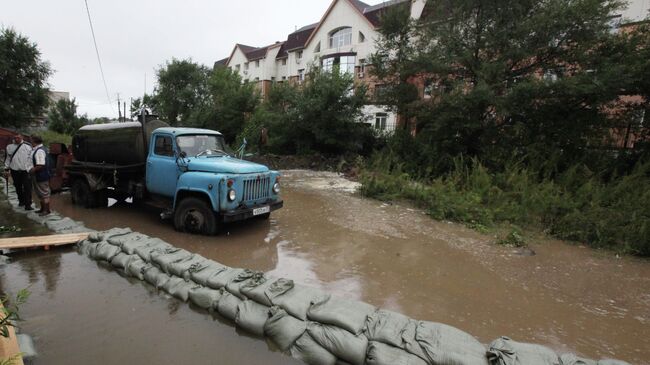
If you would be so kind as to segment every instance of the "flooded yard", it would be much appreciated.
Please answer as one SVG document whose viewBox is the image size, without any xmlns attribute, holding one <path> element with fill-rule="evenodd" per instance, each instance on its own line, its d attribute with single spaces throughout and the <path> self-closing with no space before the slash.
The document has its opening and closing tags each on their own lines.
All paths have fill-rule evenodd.
<svg viewBox="0 0 650 365">
<path fill-rule="evenodd" d="M 418 319 L 441 322 L 457 327 L 487 343 L 503 334 L 519 341 L 542 343 L 559 351 L 572 351 L 591 358 L 617 358 L 637 364 L 650 364 L 650 262 L 541 238 L 530 245 L 535 254 L 493 244 L 493 238 L 455 224 L 433 221 L 417 209 L 360 198 L 353 193 L 355 185 L 333 174 L 288 170 L 283 177 L 285 208 L 273 213 L 269 221 L 255 220 L 226 226 L 220 235 L 213 238 L 176 233 L 169 221 L 160 221 L 157 211 L 124 203 L 93 211 L 73 206 L 67 193 L 54 198 L 53 209 L 94 229 L 128 227 L 225 264 L 260 270 L 396 311 Z M 91 363 L 102 357 L 102 363 L 215 363 L 273 364 L 292 363 L 291 359 L 271 350 L 263 340 L 247 337 L 225 321 L 161 295 L 143 283 L 119 276 L 113 271 L 67 249 L 14 255 L 15 263 L 0 270 L 0 289 L 12 291 L 29 286 L 33 294 L 25 308 L 23 330 L 33 336 L 41 356 L 35 363 Z"/>
</svg>

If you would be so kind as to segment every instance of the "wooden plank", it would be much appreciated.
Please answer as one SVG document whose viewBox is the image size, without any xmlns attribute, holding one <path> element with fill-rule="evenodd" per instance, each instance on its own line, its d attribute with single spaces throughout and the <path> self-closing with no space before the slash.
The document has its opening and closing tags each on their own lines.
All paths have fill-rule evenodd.
<svg viewBox="0 0 650 365">
<path fill-rule="evenodd" d="M 13 249 L 18 248 L 41 247 L 58 246 L 72 244 L 87 238 L 89 233 L 75 233 L 71 234 L 64 234 L 40 236 L 20 237 L 8 238 L 0 239 L 0 249 Z"/>
<path fill-rule="evenodd" d="M 7 338 L 0 336 L 0 360 L 7 359 L 20 353 L 20 349 L 19 348 L 15 331 L 13 327 L 9 326 L 8 328 L 9 332 L 9 337 Z M 18 356 L 12 364 L 17 365 L 22 365 L 24 364 L 22 356 Z M 0 302 L 0 308 L 2 308 L 2 304 Z"/>
</svg>

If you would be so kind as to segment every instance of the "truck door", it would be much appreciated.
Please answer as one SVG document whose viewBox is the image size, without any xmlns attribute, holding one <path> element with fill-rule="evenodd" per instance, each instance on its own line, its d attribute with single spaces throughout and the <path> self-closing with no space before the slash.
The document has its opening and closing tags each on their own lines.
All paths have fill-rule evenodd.
<svg viewBox="0 0 650 365">
<path fill-rule="evenodd" d="M 167 197 L 172 197 L 175 195 L 179 170 L 176 161 L 173 145 L 173 139 L 171 135 L 160 134 L 154 136 L 155 139 L 152 148 L 147 159 L 146 174 L 146 182 L 148 191 L 152 193 L 161 195 Z"/>
</svg>

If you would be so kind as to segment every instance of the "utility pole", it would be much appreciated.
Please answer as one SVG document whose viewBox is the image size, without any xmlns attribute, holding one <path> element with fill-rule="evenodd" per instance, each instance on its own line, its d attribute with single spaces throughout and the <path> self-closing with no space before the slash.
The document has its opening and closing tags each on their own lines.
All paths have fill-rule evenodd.
<svg viewBox="0 0 650 365">
<path fill-rule="evenodd" d="M 127 118 L 126 107 L 126 101 L 123 101 L 123 109 L 124 113 L 123 114 L 124 121 L 125 123 Z"/>
<path fill-rule="evenodd" d="M 118 111 L 118 122 L 122 122 L 121 108 L 120 105 L 120 95 L 121 94 L 117 93 L 117 97 Z"/>
</svg>

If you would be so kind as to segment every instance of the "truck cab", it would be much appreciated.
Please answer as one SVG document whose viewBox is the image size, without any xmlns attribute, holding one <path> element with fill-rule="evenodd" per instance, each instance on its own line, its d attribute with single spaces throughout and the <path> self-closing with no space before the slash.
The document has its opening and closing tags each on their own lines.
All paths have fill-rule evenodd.
<svg viewBox="0 0 650 365">
<path fill-rule="evenodd" d="M 268 218 L 271 212 L 282 207 L 283 202 L 279 195 L 280 191 L 280 174 L 276 171 L 270 171 L 266 166 L 235 158 L 226 152 L 226 147 L 223 136 L 218 132 L 204 129 L 167 127 L 154 130 L 151 137 L 146 165 L 146 190 L 153 196 L 170 200 L 174 224 L 177 229 L 194 233 L 215 234 L 221 222 L 231 222 L 255 217 Z"/>
</svg>

